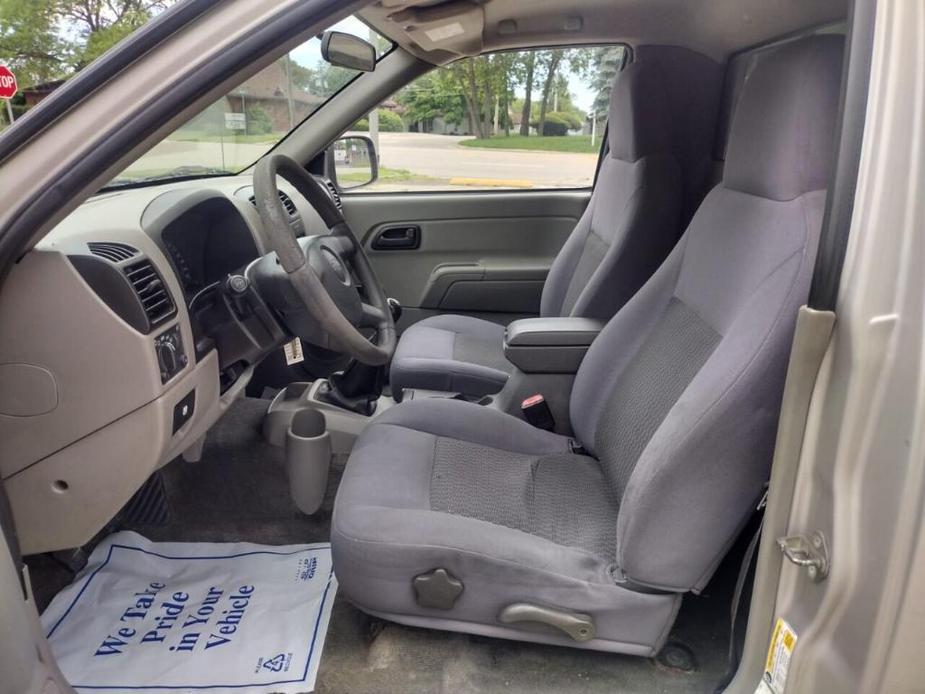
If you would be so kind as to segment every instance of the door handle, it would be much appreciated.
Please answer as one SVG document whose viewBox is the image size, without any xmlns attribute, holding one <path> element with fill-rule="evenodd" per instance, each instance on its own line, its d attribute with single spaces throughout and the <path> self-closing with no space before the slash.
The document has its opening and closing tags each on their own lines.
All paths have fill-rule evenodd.
<svg viewBox="0 0 925 694">
<path fill-rule="evenodd" d="M 417 225 L 401 225 L 387 227 L 382 229 L 377 232 L 372 242 L 372 248 L 375 250 L 409 250 L 419 248 L 421 239 L 421 228 Z"/>
</svg>

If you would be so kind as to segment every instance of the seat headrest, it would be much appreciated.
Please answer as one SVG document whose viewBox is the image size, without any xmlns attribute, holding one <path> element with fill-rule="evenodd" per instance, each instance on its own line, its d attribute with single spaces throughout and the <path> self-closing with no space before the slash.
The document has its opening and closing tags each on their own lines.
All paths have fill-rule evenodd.
<svg viewBox="0 0 925 694">
<path fill-rule="evenodd" d="M 836 35 L 817 35 L 791 42 L 758 55 L 744 83 L 731 126 L 723 180 L 724 187 L 775 200 L 791 200 L 805 193 L 827 187 L 833 157 L 834 137 L 839 99 L 844 39 Z"/>
<path fill-rule="evenodd" d="M 672 152 L 672 136 L 670 104 L 665 87 L 665 81 L 657 64 L 643 60 L 628 64 L 615 78 L 610 98 L 608 131 L 610 156 L 624 161 L 633 162 L 645 156 Z"/>
</svg>

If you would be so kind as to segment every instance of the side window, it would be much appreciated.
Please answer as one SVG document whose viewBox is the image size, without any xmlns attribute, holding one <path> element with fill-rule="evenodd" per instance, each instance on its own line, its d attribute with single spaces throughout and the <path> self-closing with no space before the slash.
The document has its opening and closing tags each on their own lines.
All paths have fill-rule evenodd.
<svg viewBox="0 0 925 694">
<path fill-rule="evenodd" d="M 507 52 L 464 59 L 434 70 L 401 89 L 375 111 L 356 123 L 346 134 L 366 134 L 376 142 L 379 155 L 379 180 L 362 188 L 362 192 L 577 188 L 592 186 L 606 120 L 611 81 L 623 64 L 626 50 L 621 46 L 611 46 Z M 349 191 L 348 181 L 340 181 Z"/>
</svg>

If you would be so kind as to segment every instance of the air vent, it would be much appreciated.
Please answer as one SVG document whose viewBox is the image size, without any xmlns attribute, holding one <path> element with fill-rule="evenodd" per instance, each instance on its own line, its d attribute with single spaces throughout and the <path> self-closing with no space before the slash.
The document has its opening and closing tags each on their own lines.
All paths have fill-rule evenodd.
<svg viewBox="0 0 925 694">
<path fill-rule="evenodd" d="M 116 263 L 132 258 L 140 252 L 138 250 L 125 244 L 113 242 L 90 242 L 87 244 L 92 254 L 110 261 Z"/>
<path fill-rule="evenodd" d="M 334 206 L 339 210 L 345 209 L 340 200 L 340 193 L 337 192 L 337 187 L 332 180 L 326 178 L 324 181 L 324 187 L 327 188 L 329 193 L 331 194 L 331 198 L 334 202 Z"/>
<path fill-rule="evenodd" d="M 173 314 L 175 310 L 172 300 L 161 278 L 149 260 L 145 259 L 126 268 L 125 273 L 141 303 L 150 325 L 155 326 Z"/>
<path fill-rule="evenodd" d="M 279 197 L 289 216 L 294 216 L 298 213 L 295 205 L 291 198 L 283 191 L 279 191 Z M 251 195 L 249 199 L 250 203 L 256 207 L 256 195 Z"/>
</svg>

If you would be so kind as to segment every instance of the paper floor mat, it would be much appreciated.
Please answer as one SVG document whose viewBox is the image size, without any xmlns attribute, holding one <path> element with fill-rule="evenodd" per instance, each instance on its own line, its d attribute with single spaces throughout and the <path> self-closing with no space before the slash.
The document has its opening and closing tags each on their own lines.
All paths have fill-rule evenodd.
<svg viewBox="0 0 925 694">
<path fill-rule="evenodd" d="M 287 694 L 312 691 L 337 587 L 328 544 L 267 546 L 244 543 L 152 543 L 136 533 L 122 532 L 105 539 L 93 552 L 85 569 L 72 584 L 55 597 L 41 619 L 59 665 L 68 681 L 80 692 L 186 691 Z"/>
</svg>

